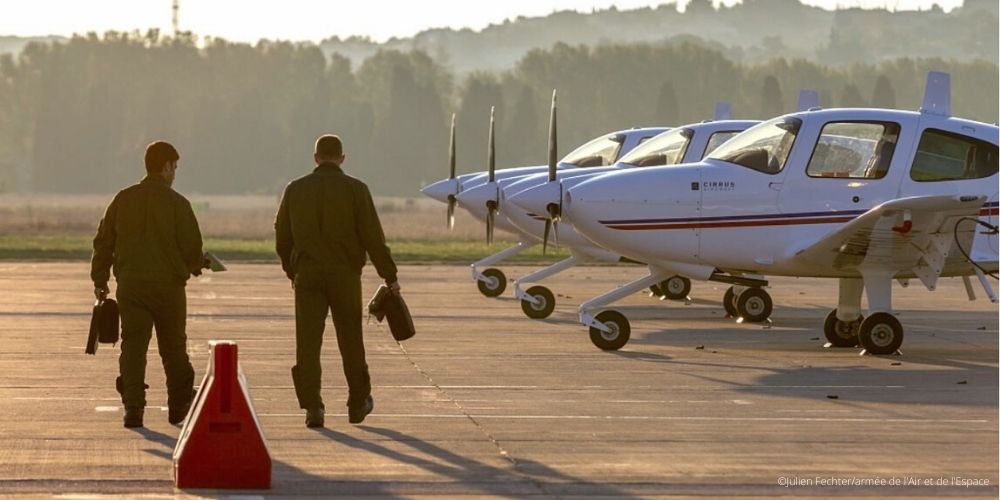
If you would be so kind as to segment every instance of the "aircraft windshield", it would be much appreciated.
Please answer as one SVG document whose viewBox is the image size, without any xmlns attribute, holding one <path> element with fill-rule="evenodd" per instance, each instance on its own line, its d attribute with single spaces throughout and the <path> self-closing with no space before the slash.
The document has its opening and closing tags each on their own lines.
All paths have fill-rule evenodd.
<svg viewBox="0 0 1000 500">
<path fill-rule="evenodd" d="M 608 166 L 614 163 L 624 140 L 623 136 L 616 134 L 610 134 L 593 140 L 581 146 L 564 157 L 560 162 L 583 168 L 587 167 Z"/>
<path fill-rule="evenodd" d="M 687 149 L 690 139 L 693 135 L 693 131 L 689 129 L 675 129 L 656 136 L 640 145 L 621 158 L 620 162 L 640 167 L 650 166 L 673 165 L 681 162 Z"/>
<path fill-rule="evenodd" d="M 782 170 L 791 150 L 801 124 L 801 120 L 790 117 L 782 117 L 765 122 L 749 129 L 720 146 L 711 154 L 710 158 L 739 165 L 769 174 L 777 174 Z"/>
</svg>

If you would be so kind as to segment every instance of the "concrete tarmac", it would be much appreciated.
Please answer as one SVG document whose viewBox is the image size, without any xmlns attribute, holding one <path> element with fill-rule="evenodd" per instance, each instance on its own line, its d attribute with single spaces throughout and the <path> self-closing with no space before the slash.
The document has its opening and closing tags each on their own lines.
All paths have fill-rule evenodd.
<svg viewBox="0 0 1000 500">
<path fill-rule="evenodd" d="M 632 341 L 619 352 L 602 352 L 591 344 L 586 329 L 577 323 L 577 304 L 643 274 L 640 267 L 578 267 L 547 281 L 559 301 L 551 319 L 528 320 L 509 291 L 499 300 L 480 296 L 465 266 L 402 266 L 401 283 L 419 333 L 400 345 L 377 323 L 364 326 L 376 408 L 362 425 L 349 425 L 346 416 L 346 387 L 330 322 L 323 352 L 327 429 L 307 430 L 296 402 L 289 369 L 294 363 L 293 292 L 277 264 L 236 264 L 228 271 L 190 281 L 188 340 L 198 381 L 204 375 L 210 338 L 237 341 L 242 365 L 273 456 L 272 491 L 174 490 L 171 456 L 180 428 L 167 424 L 164 378 L 153 341 L 147 370 L 148 400 L 144 429 L 125 430 L 114 382 L 119 348 L 103 345 L 94 357 L 83 354 L 93 294 L 85 263 L 0 263 L 0 491 L 0 495 L 87 498 L 102 494 L 167 496 L 185 495 L 576 496 L 795 496 L 998 497 L 998 307 L 982 297 L 970 303 L 959 279 L 946 279 L 933 294 L 918 284 L 894 288 L 894 304 L 907 334 L 900 356 L 859 356 L 857 349 L 823 349 L 822 323 L 838 296 L 835 280 L 774 279 L 769 290 L 774 299 L 773 328 L 734 323 L 719 306 L 725 285 L 694 282 L 691 304 L 662 302 L 637 293 L 614 307 L 632 320 Z M 368 267 L 364 278 L 366 298 L 379 282 Z M 512 279 L 534 268 L 510 266 L 503 268 Z"/>
</svg>

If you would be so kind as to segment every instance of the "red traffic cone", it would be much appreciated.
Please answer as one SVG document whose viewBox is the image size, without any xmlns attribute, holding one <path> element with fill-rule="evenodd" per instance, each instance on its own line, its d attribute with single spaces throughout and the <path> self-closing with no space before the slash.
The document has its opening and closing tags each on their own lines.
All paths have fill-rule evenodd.
<svg viewBox="0 0 1000 500">
<path fill-rule="evenodd" d="M 252 403 L 247 383 L 237 359 L 237 345 L 230 341 L 210 341 L 211 354 L 207 373 L 202 382 L 173 454 L 175 487 L 182 488 L 252 489 L 269 489 L 271 484 L 271 461 L 269 451 Z"/>
</svg>

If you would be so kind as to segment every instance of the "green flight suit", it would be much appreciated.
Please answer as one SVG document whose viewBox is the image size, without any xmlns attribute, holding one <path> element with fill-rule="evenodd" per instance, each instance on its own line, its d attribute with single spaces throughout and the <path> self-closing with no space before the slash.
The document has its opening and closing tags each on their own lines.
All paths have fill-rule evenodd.
<svg viewBox="0 0 1000 500">
<path fill-rule="evenodd" d="M 187 353 L 186 340 L 186 302 L 185 285 L 191 274 L 199 275 L 203 262 L 202 239 L 196 218 L 188 200 L 174 190 L 160 176 L 150 175 L 138 183 L 119 192 L 108 207 L 95 237 L 91 271 L 91 278 L 96 286 L 107 285 L 112 267 L 118 284 L 116 292 L 121 318 L 122 342 L 119 360 L 120 376 L 117 384 L 124 406 L 146 406 L 144 379 L 148 346 L 155 325 L 159 352 L 166 375 L 169 408 L 179 408 L 191 398 L 194 379 L 194 371 Z"/>
<path fill-rule="evenodd" d="M 388 283 L 396 282 L 397 269 L 391 257 L 370 192 L 364 182 L 345 174 L 336 163 L 321 163 L 312 173 L 291 182 L 285 189 L 275 221 L 276 249 L 286 274 L 294 283 L 296 326 L 296 364 L 291 370 L 300 407 L 306 409 L 322 407 L 320 353 L 327 315 L 332 311 L 338 344 L 349 389 L 348 407 L 362 405 L 371 392 L 370 377 L 365 359 L 362 330 L 361 272 L 368 254 L 380 276 Z"/>
</svg>

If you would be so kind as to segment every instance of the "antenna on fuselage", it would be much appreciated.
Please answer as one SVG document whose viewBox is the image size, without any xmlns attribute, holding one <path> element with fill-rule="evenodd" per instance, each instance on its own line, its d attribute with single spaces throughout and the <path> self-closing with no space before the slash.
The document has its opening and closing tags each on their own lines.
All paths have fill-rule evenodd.
<svg viewBox="0 0 1000 500">
<path fill-rule="evenodd" d="M 732 120 L 732 110 L 731 103 L 724 101 L 718 101 L 715 106 L 713 121 Z"/>
<path fill-rule="evenodd" d="M 809 89 L 802 89 L 800 91 L 796 111 L 801 112 L 807 111 L 816 108 L 820 107 L 818 91 Z"/>
<path fill-rule="evenodd" d="M 930 71 L 927 76 L 923 103 L 919 111 L 926 114 L 932 114 L 946 117 L 951 116 L 951 94 L 950 75 L 944 72 Z"/>
</svg>

